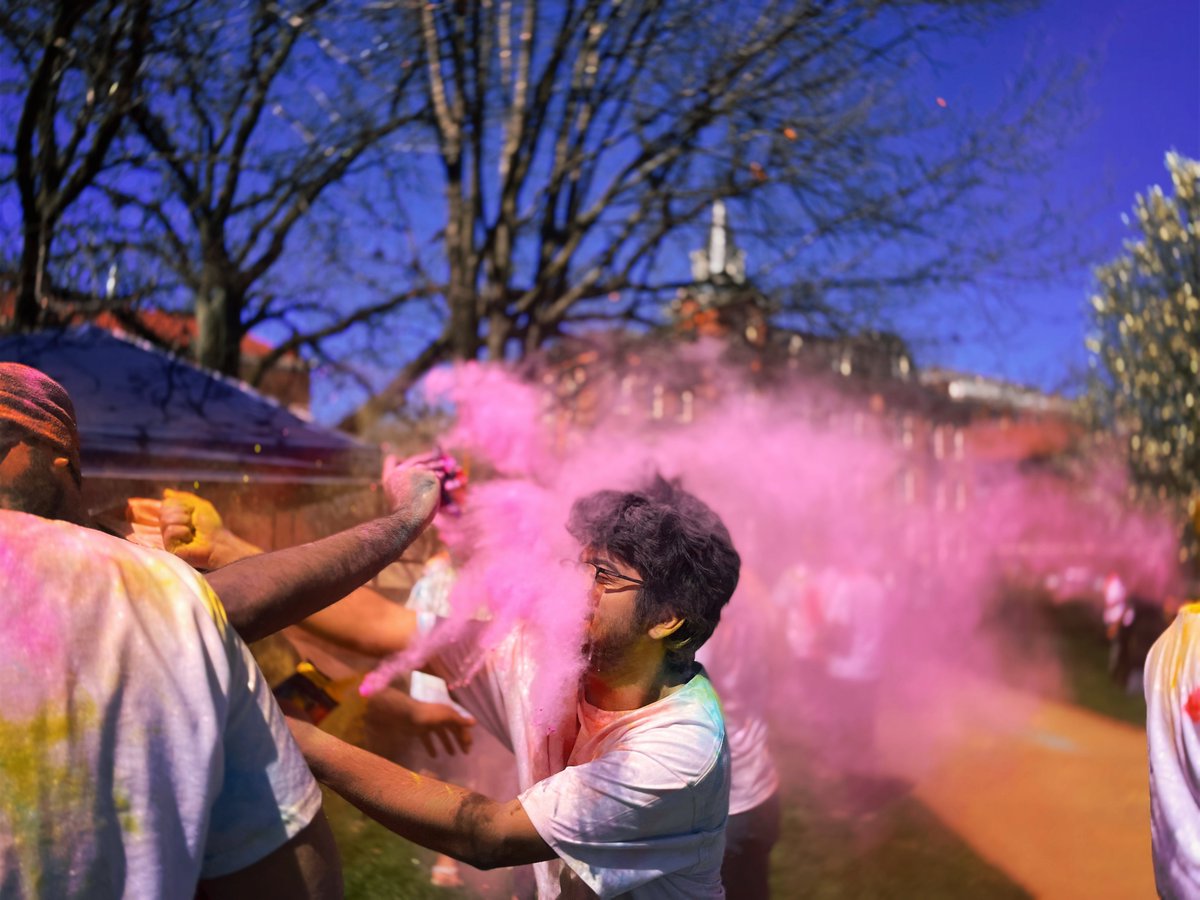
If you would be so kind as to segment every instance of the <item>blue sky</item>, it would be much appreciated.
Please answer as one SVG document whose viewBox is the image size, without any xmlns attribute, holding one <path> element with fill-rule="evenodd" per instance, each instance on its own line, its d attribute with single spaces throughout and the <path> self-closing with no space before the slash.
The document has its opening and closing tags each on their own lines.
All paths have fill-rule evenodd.
<svg viewBox="0 0 1200 900">
<path fill-rule="evenodd" d="M 917 349 L 918 362 L 977 371 L 1053 389 L 1073 387 L 1087 362 L 1083 341 L 1087 329 L 1086 306 L 1093 266 L 1117 254 L 1129 233 L 1120 216 L 1131 209 L 1135 195 L 1153 184 L 1167 184 L 1164 155 L 1171 148 L 1190 156 L 1200 156 L 1200 3 L 1195 0 L 1054 0 L 1038 11 L 1008 22 L 954 64 L 940 68 L 945 87 L 938 87 L 952 105 L 962 95 L 988 95 L 998 90 L 1012 63 L 1032 42 L 1050 55 L 1095 56 L 1084 91 L 1087 121 L 1080 133 L 1071 136 L 1049 180 L 1060 199 L 1074 198 L 1067 223 L 1094 252 L 1057 279 L 1020 288 L 1015 296 L 989 302 L 968 292 L 948 295 L 936 306 L 960 310 L 934 327 L 941 339 L 934 345 Z"/>
</svg>

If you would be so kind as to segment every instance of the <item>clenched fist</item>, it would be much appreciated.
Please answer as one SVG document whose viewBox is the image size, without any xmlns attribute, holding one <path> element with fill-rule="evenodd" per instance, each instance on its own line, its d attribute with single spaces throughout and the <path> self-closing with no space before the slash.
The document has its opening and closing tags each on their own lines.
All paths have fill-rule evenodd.
<svg viewBox="0 0 1200 900">
<path fill-rule="evenodd" d="M 204 569 L 218 568 L 236 560 L 263 552 L 260 548 L 241 539 L 227 528 L 212 503 L 192 493 L 165 489 L 162 501 L 145 498 L 131 498 L 127 503 L 127 517 L 133 525 L 136 535 L 149 530 L 154 532 L 162 547 L 195 568 Z M 150 543 L 144 537 L 139 543 Z"/>
</svg>

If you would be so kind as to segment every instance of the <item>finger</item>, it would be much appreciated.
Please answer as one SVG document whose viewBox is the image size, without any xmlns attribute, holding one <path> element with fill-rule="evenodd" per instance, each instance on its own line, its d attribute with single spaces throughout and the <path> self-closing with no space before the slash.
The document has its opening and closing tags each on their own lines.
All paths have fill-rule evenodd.
<svg viewBox="0 0 1200 900">
<path fill-rule="evenodd" d="M 162 528 L 162 537 L 165 545 L 169 547 L 190 543 L 194 537 L 194 533 L 191 528 L 186 525 L 170 525 Z"/>
<path fill-rule="evenodd" d="M 456 751 L 453 742 L 447 728 L 439 728 L 436 733 L 446 751 L 449 756 L 456 756 Z"/>
<path fill-rule="evenodd" d="M 463 754 L 468 754 L 473 744 L 473 733 L 469 724 L 458 726 L 454 731 L 454 735 Z"/>
<path fill-rule="evenodd" d="M 161 505 L 159 521 L 163 526 L 172 525 L 181 525 L 186 526 L 190 525 L 192 519 L 191 511 L 187 508 L 171 501 L 167 501 Z"/>
<path fill-rule="evenodd" d="M 149 498 L 128 498 L 126 505 L 126 518 L 131 522 L 137 524 L 157 524 L 160 515 L 161 501 Z"/>
<path fill-rule="evenodd" d="M 444 457 L 436 453 L 431 452 L 414 455 L 406 458 L 398 463 L 398 466 L 402 468 L 419 468 L 432 470 L 440 474 L 444 473 L 446 466 Z"/>
<path fill-rule="evenodd" d="M 436 758 L 438 754 L 432 737 L 427 733 L 421 733 L 420 738 L 425 749 L 430 757 Z"/>
</svg>

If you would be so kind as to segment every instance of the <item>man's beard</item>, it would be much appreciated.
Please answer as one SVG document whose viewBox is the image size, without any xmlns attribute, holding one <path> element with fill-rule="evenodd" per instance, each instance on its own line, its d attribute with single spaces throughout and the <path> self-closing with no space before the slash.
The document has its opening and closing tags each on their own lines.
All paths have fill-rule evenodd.
<svg viewBox="0 0 1200 900">
<path fill-rule="evenodd" d="M 31 472 L 21 477 L 0 484 L 0 509 L 4 509 L 31 514 L 45 518 L 59 518 L 63 513 L 65 490 L 59 480 L 53 477 L 39 477 Z"/>
<path fill-rule="evenodd" d="M 589 668 L 594 671 L 606 669 L 622 659 L 637 633 L 637 626 L 631 623 L 625 633 L 614 634 L 610 633 L 598 636 L 588 636 L 583 645 L 583 654 Z"/>
</svg>

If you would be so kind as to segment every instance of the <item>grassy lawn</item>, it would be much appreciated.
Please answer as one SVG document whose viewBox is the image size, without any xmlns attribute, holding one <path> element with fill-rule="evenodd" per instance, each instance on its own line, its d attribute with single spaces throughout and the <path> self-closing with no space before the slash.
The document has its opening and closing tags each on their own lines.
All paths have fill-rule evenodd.
<svg viewBox="0 0 1200 900">
<path fill-rule="evenodd" d="M 793 785 L 785 791 L 783 834 L 772 856 L 772 887 L 775 898 L 790 898 L 932 898 L 1022 898 L 1029 895 L 978 856 L 917 801 L 903 796 L 886 805 L 866 831 L 861 825 L 831 818 L 820 812 L 811 785 L 793 778 Z M 480 895 L 480 890 L 450 890 L 431 887 L 427 870 L 433 855 L 387 832 L 332 793 L 326 792 L 326 809 L 342 853 L 348 900 L 451 900 Z"/>
<path fill-rule="evenodd" d="M 470 895 L 462 892 L 433 887 L 429 884 L 428 867 L 432 854 L 401 839 L 366 817 L 335 794 L 325 790 L 325 809 L 342 855 L 347 898 L 391 900 L 449 900 Z"/>
<path fill-rule="evenodd" d="M 1142 694 L 1127 694 L 1114 683 L 1107 671 L 1108 646 L 1102 624 L 1095 609 L 1082 602 L 1043 606 L 1042 610 L 1047 632 L 1052 636 L 1057 656 L 1062 663 L 1069 700 L 1091 711 L 1138 726 L 1145 726 L 1145 703 Z"/>
<path fill-rule="evenodd" d="M 807 768 L 804 747 L 780 743 L 775 752 L 785 778 L 783 834 L 773 853 L 771 881 L 774 897 L 834 899 L 841 898 L 1022 898 L 1029 894 L 971 849 L 900 784 L 880 782 L 881 800 L 871 805 L 877 811 L 869 817 L 837 817 L 827 812 L 830 784 L 817 780 Z M 1038 596 L 1007 597 L 1005 616 L 1011 627 L 1015 671 L 1020 671 L 1019 658 L 1035 652 L 1058 658 L 1063 664 L 1064 686 L 1068 701 L 1113 718 L 1139 725 L 1144 723 L 1144 704 L 1140 696 L 1125 695 L 1106 675 L 1107 647 L 1096 610 L 1081 603 L 1051 604 Z M 333 795 L 327 794 L 327 809 L 343 855 L 348 898 L 358 898 L 453 898 L 485 895 L 507 897 L 505 880 L 495 880 L 461 891 L 434 888 L 427 883 L 431 854 L 394 836 Z"/>
<path fill-rule="evenodd" d="M 772 856 L 771 887 L 775 898 L 819 898 L 823 900 L 870 898 L 1022 898 L 1030 895 L 978 855 L 908 792 L 905 784 L 880 778 L 871 789 L 873 816 L 836 817 L 827 812 L 830 784 L 816 782 L 803 763 L 807 752 L 801 747 L 780 744 L 774 748 L 785 786 L 783 832 Z"/>
<path fill-rule="evenodd" d="M 1050 660 L 1057 663 L 1062 676 L 1063 699 L 1090 711 L 1140 727 L 1145 725 L 1145 702 L 1140 693 L 1126 694 L 1108 674 L 1109 647 L 1098 607 L 1083 600 L 1055 603 L 1041 592 L 1011 590 L 998 600 L 987 627 L 1001 636 L 1007 676 L 1015 686 L 1037 691 L 1037 685 L 1023 683 L 1022 672 L 1030 660 Z"/>
</svg>

